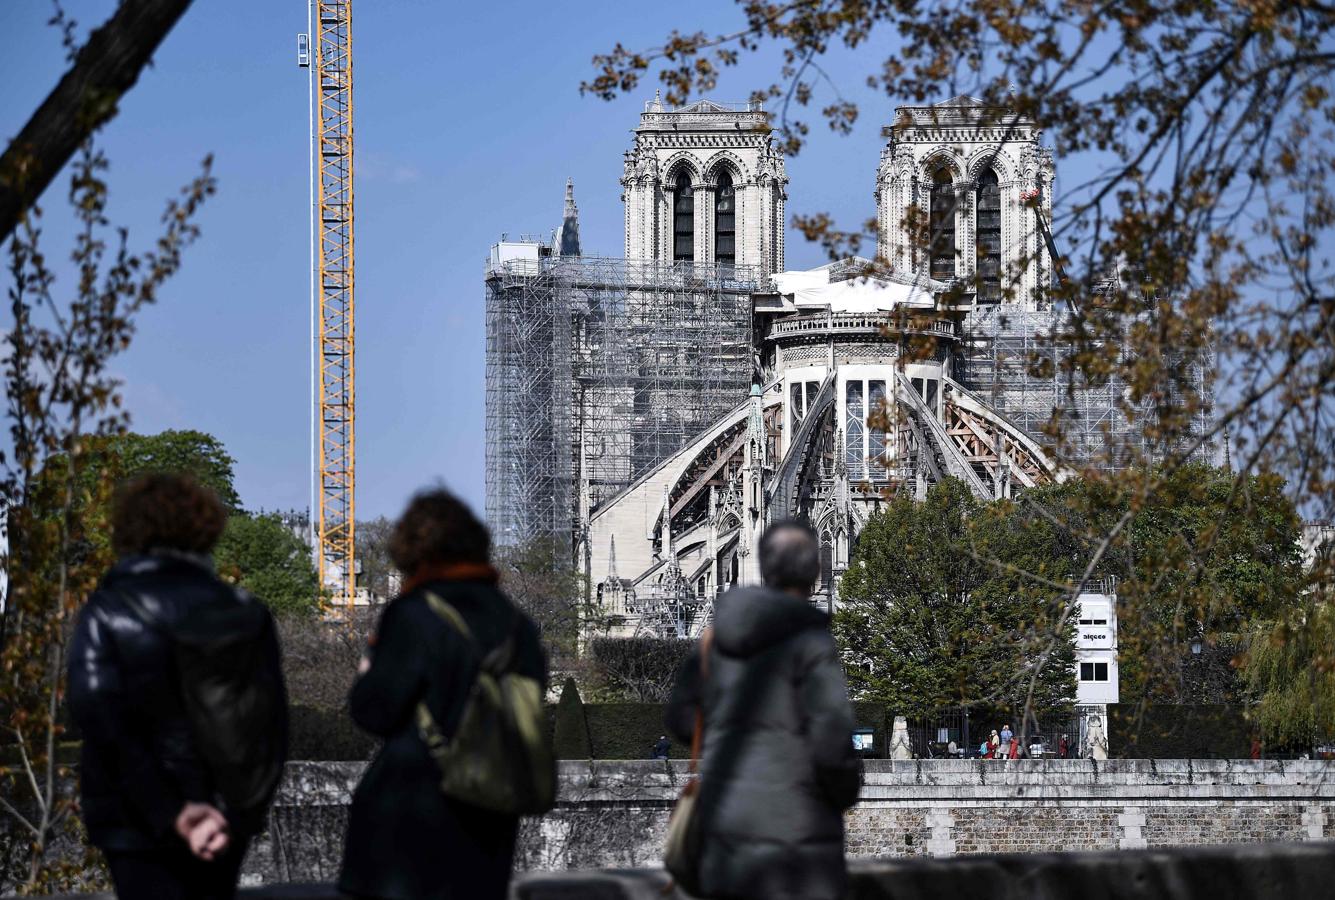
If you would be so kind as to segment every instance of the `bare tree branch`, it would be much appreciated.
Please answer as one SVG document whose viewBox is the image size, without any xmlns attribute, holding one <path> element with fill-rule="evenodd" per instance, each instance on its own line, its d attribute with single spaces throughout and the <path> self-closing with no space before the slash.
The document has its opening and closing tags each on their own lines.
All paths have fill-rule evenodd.
<svg viewBox="0 0 1335 900">
<path fill-rule="evenodd" d="M 92 33 L 67 72 L 0 157 L 0 240 L 7 238 L 22 215 L 31 206 L 87 138 L 116 114 L 120 97 L 130 90 L 164 38 L 190 5 L 191 0 L 123 0 L 113 17 Z"/>
</svg>

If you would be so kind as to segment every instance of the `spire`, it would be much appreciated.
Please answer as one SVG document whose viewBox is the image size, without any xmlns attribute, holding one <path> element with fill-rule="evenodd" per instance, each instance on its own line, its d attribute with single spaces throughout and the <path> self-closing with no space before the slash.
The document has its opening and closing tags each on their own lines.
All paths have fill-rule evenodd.
<svg viewBox="0 0 1335 900">
<path fill-rule="evenodd" d="M 573 178 L 568 178 L 565 193 L 563 220 L 557 235 L 556 244 L 558 255 L 563 257 L 570 256 L 581 256 L 581 251 L 579 237 L 578 212 L 573 193 Z"/>
<path fill-rule="evenodd" d="M 753 443 L 753 454 L 751 462 L 755 465 L 763 467 L 768 464 L 766 435 L 764 426 L 762 388 L 758 383 L 752 382 L 750 396 L 750 409 L 748 419 L 748 440 Z"/>
<path fill-rule="evenodd" d="M 608 581 L 614 581 L 618 580 L 616 559 L 615 536 L 614 534 L 610 536 L 609 544 L 608 567 Z"/>
</svg>

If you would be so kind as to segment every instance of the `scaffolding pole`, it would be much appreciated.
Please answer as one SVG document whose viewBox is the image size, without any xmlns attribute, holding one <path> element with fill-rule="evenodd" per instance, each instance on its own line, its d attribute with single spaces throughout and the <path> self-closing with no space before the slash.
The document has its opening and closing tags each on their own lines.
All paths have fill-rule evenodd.
<svg viewBox="0 0 1335 900">
<path fill-rule="evenodd" d="M 578 514 L 577 484 L 588 485 L 588 508 L 595 509 L 706 430 L 747 395 L 753 368 L 750 296 L 759 288 L 759 273 L 751 268 L 587 257 L 540 257 L 492 264 L 487 273 L 487 515 L 498 543 L 513 545 L 545 535 L 571 545 Z"/>
</svg>

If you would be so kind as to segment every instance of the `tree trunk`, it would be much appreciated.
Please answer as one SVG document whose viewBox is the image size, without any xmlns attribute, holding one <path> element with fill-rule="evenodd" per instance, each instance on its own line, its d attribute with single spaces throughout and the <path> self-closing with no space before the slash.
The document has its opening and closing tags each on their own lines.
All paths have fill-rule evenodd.
<svg viewBox="0 0 1335 900">
<path fill-rule="evenodd" d="M 116 114 L 118 101 L 134 84 L 165 36 L 190 5 L 191 0 L 123 0 L 111 19 L 91 34 L 87 43 L 80 49 L 73 64 L 0 157 L 0 242 L 7 238 L 25 211 L 35 202 L 85 139 Z"/>
</svg>

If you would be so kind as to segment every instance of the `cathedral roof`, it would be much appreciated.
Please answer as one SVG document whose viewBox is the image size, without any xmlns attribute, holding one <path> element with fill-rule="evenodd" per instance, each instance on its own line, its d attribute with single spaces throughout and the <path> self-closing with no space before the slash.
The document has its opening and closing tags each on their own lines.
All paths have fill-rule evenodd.
<svg viewBox="0 0 1335 900">
<path fill-rule="evenodd" d="M 928 106 L 905 106 L 896 109 L 896 126 L 901 126 L 910 122 L 914 125 L 927 126 L 973 125 L 1011 119 L 1015 114 L 1005 106 L 1000 106 L 969 95 L 962 94 Z M 1033 124 L 1028 119 L 1015 119 L 1016 124 L 1025 125 Z M 888 136 L 893 127 L 882 132 Z"/>
<path fill-rule="evenodd" d="M 839 278 L 847 264 L 845 260 L 810 270 L 782 272 L 773 276 L 778 293 L 791 296 L 793 304 L 799 308 L 825 307 L 834 313 L 862 313 L 887 311 L 902 307 L 932 307 L 934 302 L 930 281 L 893 278 Z"/>
<path fill-rule="evenodd" d="M 947 100 L 932 104 L 933 108 L 953 107 L 972 108 L 986 108 L 987 104 L 983 100 L 967 95 L 960 94 Z"/>
<path fill-rule="evenodd" d="M 738 111 L 730 106 L 705 98 L 703 98 L 695 102 L 679 108 L 675 109 L 674 112 L 685 113 L 702 113 L 713 112 L 724 113 Z"/>
<path fill-rule="evenodd" d="M 675 131 L 681 128 L 710 131 L 740 127 L 751 129 L 759 128 L 767 122 L 768 116 L 761 103 L 754 101 L 738 103 L 728 103 L 702 98 L 683 106 L 674 108 L 664 105 L 660 94 L 656 93 L 654 99 L 646 103 L 638 132 L 653 131 Z"/>
</svg>

